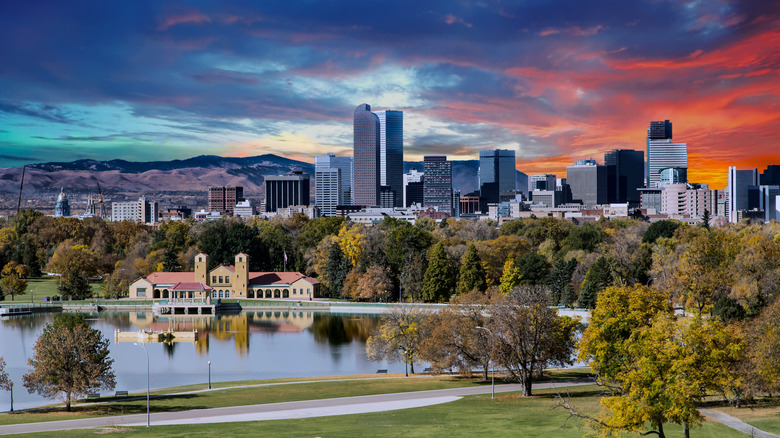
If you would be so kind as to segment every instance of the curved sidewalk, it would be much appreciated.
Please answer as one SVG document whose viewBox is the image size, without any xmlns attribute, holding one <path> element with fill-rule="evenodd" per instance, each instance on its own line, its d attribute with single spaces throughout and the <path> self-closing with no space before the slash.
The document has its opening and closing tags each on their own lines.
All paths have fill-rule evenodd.
<svg viewBox="0 0 780 438">
<path fill-rule="evenodd" d="M 722 412 L 716 410 L 704 408 L 698 408 L 699 412 L 703 415 L 726 426 L 749 435 L 752 437 L 765 438 L 780 438 L 779 436 L 756 428 L 736 418 Z"/>
<path fill-rule="evenodd" d="M 425 406 L 453 401 L 467 395 L 486 394 L 491 393 L 491 386 L 484 386 L 373 395 L 242 406 L 181 411 L 177 412 L 155 413 L 151 415 L 151 425 L 192 424 L 269 420 L 272 419 L 290 419 L 375 412 Z M 62 430 L 122 426 L 146 426 L 146 414 L 131 415 L 46 422 L 0 426 L 0 435 L 26 433 L 38 433 Z M 563 387 L 593 384 L 592 380 L 585 380 L 541 383 L 534 384 L 534 389 L 543 389 L 558 386 Z M 497 393 L 522 391 L 522 384 L 507 384 L 494 387 Z"/>
</svg>

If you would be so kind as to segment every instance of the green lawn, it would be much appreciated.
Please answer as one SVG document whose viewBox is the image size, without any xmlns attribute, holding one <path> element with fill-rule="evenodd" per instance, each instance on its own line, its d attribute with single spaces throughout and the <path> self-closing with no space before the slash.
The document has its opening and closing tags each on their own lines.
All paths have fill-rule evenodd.
<svg viewBox="0 0 780 438">
<path fill-rule="evenodd" d="M 28 279 L 27 287 L 24 294 L 20 295 L 15 295 L 13 298 L 9 295 L 5 297 L 5 301 L 0 301 L 0 304 L 4 303 L 21 302 L 30 302 L 33 297 L 35 302 L 42 302 L 45 296 L 52 297 L 58 295 L 58 285 L 59 277 L 49 277 L 45 277 Z M 94 296 L 99 297 L 103 287 L 102 282 L 90 284 L 92 288 Z"/>
<path fill-rule="evenodd" d="M 764 431 L 775 434 L 780 435 L 780 400 L 763 400 L 737 408 L 733 407 L 713 407 L 716 409 L 727 414 L 740 419 L 744 422 Z"/>
<path fill-rule="evenodd" d="M 291 420 L 193 425 L 126 428 L 120 427 L 108 430 L 87 430 L 47 433 L 47 436 L 74 437 L 111 432 L 140 437 L 159 437 L 263 436 L 320 437 L 352 436 L 379 437 L 471 437 L 478 436 L 501 437 L 581 437 L 589 431 L 582 423 L 574 420 L 567 421 L 568 412 L 561 409 L 553 409 L 555 402 L 551 394 L 542 395 L 543 391 L 539 391 L 539 395 L 525 399 L 516 394 L 500 395 L 493 401 L 489 395 L 467 397 L 451 403 L 412 409 L 376 413 Z M 589 388 L 575 388 L 571 394 L 573 403 L 583 412 L 596 413 L 598 409 L 598 397 Z M 716 423 L 707 422 L 700 428 L 692 430 L 692 437 L 744 437 L 745 435 Z M 682 436 L 681 427 L 668 426 L 665 430 L 668 436 Z"/>
</svg>

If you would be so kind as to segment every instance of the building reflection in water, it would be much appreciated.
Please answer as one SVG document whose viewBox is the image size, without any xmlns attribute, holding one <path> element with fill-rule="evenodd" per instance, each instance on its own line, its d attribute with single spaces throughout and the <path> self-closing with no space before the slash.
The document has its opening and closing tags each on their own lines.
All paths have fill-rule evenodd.
<svg viewBox="0 0 780 438">
<path fill-rule="evenodd" d="M 156 316 L 151 312 L 129 312 L 129 326 L 138 329 L 158 331 L 198 331 L 198 339 L 194 344 L 199 355 L 207 355 L 211 336 L 220 341 L 234 340 L 236 353 L 243 356 L 249 352 L 250 340 L 251 335 L 257 333 L 275 334 L 298 333 L 308 330 L 312 332 L 317 342 L 339 345 L 356 341 L 365 342 L 378 323 L 378 318 L 355 315 L 338 315 L 300 311 L 270 310 L 272 311 L 244 311 L 238 314 L 211 316 L 185 315 L 177 316 Z M 168 355 L 172 357 L 176 348 L 174 343 L 165 347 Z"/>
</svg>

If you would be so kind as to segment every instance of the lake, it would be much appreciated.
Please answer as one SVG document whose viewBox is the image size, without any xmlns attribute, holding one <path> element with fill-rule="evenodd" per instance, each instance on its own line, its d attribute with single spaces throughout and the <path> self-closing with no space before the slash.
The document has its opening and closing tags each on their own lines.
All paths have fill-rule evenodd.
<svg viewBox="0 0 780 438">
<path fill-rule="evenodd" d="M 156 316 L 149 312 L 106 312 L 87 314 L 88 323 L 109 339 L 117 390 L 142 391 L 146 389 L 146 356 L 141 346 L 128 342 L 114 343 L 114 330 L 137 331 L 141 329 L 189 331 L 198 330 L 199 339 L 195 342 L 182 342 L 169 344 L 147 343 L 145 347 L 149 355 L 151 373 L 150 384 L 152 389 L 200 383 L 207 384 L 210 360 L 212 382 L 257 379 L 358 374 L 373 374 L 380 368 L 387 368 L 390 373 L 404 372 L 404 365 L 372 362 L 365 358 L 365 341 L 379 323 L 379 316 L 298 311 L 245 311 L 238 314 L 212 317 L 186 316 Z M 6 370 L 14 382 L 14 409 L 35 407 L 55 402 L 33 394 L 28 394 L 22 383 L 22 375 L 28 372 L 27 359 L 33 355 L 33 347 L 45 324 L 52 320 L 52 313 L 0 318 L 0 355 L 6 360 Z M 0 411 L 9 410 L 10 393 L 0 390 Z M 103 395 L 114 394 L 104 391 Z"/>
</svg>

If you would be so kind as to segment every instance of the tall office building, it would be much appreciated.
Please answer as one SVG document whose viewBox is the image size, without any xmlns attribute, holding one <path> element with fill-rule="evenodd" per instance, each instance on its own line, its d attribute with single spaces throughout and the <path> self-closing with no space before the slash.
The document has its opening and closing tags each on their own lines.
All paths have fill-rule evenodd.
<svg viewBox="0 0 780 438">
<path fill-rule="evenodd" d="M 299 172 L 292 172 L 291 174 L 285 175 L 267 176 L 265 179 L 265 212 L 275 212 L 280 208 L 286 208 L 290 206 L 310 205 L 310 175 Z"/>
<path fill-rule="evenodd" d="M 738 213 L 750 210 L 749 201 L 749 186 L 759 186 L 759 175 L 757 169 L 745 170 L 737 170 L 736 167 L 728 167 L 728 174 L 727 198 L 728 206 L 728 221 L 734 223 L 739 222 L 740 214 Z"/>
<path fill-rule="evenodd" d="M 452 214 L 453 209 L 452 202 L 452 162 L 448 161 L 446 156 L 424 156 L 423 207 L 438 207 L 438 211 Z"/>
<path fill-rule="evenodd" d="M 614 197 L 613 202 L 622 203 L 628 203 L 634 206 L 638 206 L 640 202 L 640 194 L 637 189 L 642 188 L 644 183 L 644 152 L 640 151 L 624 149 L 615 149 L 605 154 L 604 159 L 605 166 L 615 166 L 615 172 L 612 180 L 608 182 L 610 186 L 614 186 Z M 671 132 L 671 125 L 669 129 Z"/>
<path fill-rule="evenodd" d="M 148 202 L 145 197 L 140 197 L 138 201 L 120 202 L 113 202 L 112 207 L 111 220 L 115 222 L 122 221 L 130 221 L 142 223 L 158 223 L 159 209 L 157 202 Z"/>
<path fill-rule="evenodd" d="M 515 162 L 515 152 L 512 150 L 495 149 L 497 150 L 480 151 L 479 181 L 480 187 L 480 196 L 484 204 L 514 201 L 515 197 L 515 187 L 516 183 L 515 178 L 516 171 Z"/>
<path fill-rule="evenodd" d="M 338 157 L 331 153 L 329 153 L 324 156 L 315 157 L 315 203 L 320 208 L 322 216 L 335 216 L 336 205 L 351 205 L 352 177 L 352 157 Z"/>
<path fill-rule="evenodd" d="M 674 143 L 672 140 L 672 123 L 668 120 L 664 121 L 652 121 L 647 129 L 647 151 L 646 182 L 645 186 L 648 188 L 657 188 L 657 184 L 660 178 L 659 173 L 661 169 L 673 167 L 688 168 L 687 153 L 687 143 Z"/>
<path fill-rule="evenodd" d="M 403 203 L 402 195 L 403 189 L 403 112 L 395 110 L 385 110 L 383 111 L 374 111 L 378 119 L 379 123 L 380 137 L 379 136 L 380 162 L 379 166 L 380 172 L 380 186 L 388 187 L 384 191 L 392 191 L 394 198 L 392 207 L 401 207 Z"/>
<path fill-rule="evenodd" d="M 573 165 L 567 167 L 567 175 L 566 179 L 571 191 L 571 197 L 573 202 L 580 202 L 584 205 L 590 207 L 608 203 L 608 177 L 607 166 L 597 165 L 594 160 L 579 160 Z"/>
<path fill-rule="evenodd" d="M 380 188 L 381 184 L 380 173 L 380 126 L 378 116 L 372 112 L 369 104 L 361 104 L 354 110 L 353 127 L 353 204 L 369 207 L 380 206 Z"/>
<path fill-rule="evenodd" d="M 233 215 L 235 206 L 237 203 L 245 200 L 243 194 L 243 187 L 239 186 L 233 187 L 228 186 L 226 187 L 209 187 L 208 192 L 209 211 L 224 214 Z"/>
<path fill-rule="evenodd" d="M 760 181 L 761 185 L 780 185 L 780 165 L 768 165 L 766 169 L 761 173 L 760 177 Z"/>
<path fill-rule="evenodd" d="M 403 175 L 404 182 L 403 199 L 403 207 L 409 207 L 415 203 L 423 206 L 423 194 L 424 174 L 416 170 L 412 169 L 409 173 Z"/>
</svg>

